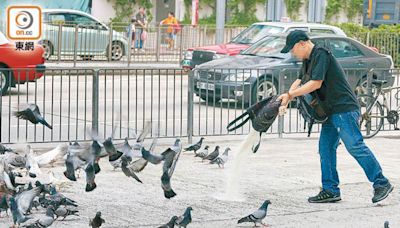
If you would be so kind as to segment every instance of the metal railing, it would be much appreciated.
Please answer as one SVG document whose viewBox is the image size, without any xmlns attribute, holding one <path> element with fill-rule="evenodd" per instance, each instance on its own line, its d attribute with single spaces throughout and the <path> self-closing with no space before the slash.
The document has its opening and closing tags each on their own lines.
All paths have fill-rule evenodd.
<svg viewBox="0 0 400 228">
<path fill-rule="evenodd" d="M 298 75 L 298 69 L 285 69 L 277 71 L 266 69 L 214 69 L 207 71 L 197 69 L 189 74 L 179 69 L 143 69 L 121 68 L 98 69 L 80 68 L 69 69 L 65 68 L 46 69 L 44 73 L 35 72 L 31 69 L 0 69 L 0 88 L 4 88 L 4 83 L 9 82 L 16 87 L 11 88 L 0 97 L 0 141 L 4 143 L 31 142 L 52 142 L 91 139 L 87 129 L 94 129 L 104 138 L 113 135 L 115 139 L 131 138 L 141 130 L 147 121 L 152 123 L 151 137 L 185 137 L 238 134 L 247 134 L 250 129 L 250 122 L 233 132 L 227 132 L 226 126 L 260 98 L 285 92 Z M 400 69 L 375 69 L 369 72 L 369 69 L 346 69 L 348 80 L 353 89 L 363 93 L 368 93 L 368 82 L 368 78 L 388 79 L 390 85 L 399 85 Z M 290 103 L 288 114 L 276 121 L 269 130 L 268 134 L 285 134 L 306 132 L 303 121 L 294 103 Z M 34 125 L 26 121 L 15 118 L 12 112 L 21 110 L 29 103 L 36 103 L 45 119 L 53 126 L 52 130 L 40 125 Z M 394 90 L 390 96 L 389 107 L 398 106 L 400 101 L 395 96 L 399 91 Z M 385 122 L 383 131 L 393 130 L 392 126 Z M 320 127 L 316 124 L 312 132 L 318 132 Z"/>
</svg>

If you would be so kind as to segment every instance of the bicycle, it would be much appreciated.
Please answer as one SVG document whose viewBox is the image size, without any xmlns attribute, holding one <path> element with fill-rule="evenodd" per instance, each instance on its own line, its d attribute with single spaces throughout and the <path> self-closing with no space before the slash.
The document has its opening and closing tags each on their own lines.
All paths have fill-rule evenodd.
<svg viewBox="0 0 400 228">
<path fill-rule="evenodd" d="M 384 123 L 385 117 L 389 123 L 389 124 L 393 124 L 395 130 L 399 130 L 397 124 L 399 120 L 400 109 L 400 105 L 392 109 L 388 105 L 388 101 L 385 95 L 393 90 L 397 90 L 395 97 L 396 100 L 400 101 L 400 86 L 391 87 L 387 87 L 383 88 L 383 85 L 388 82 L 385 80 L 375 80 L 371 82 L 374 87 L 373 92 L 374 95 L 364 94 L 360 94 L 357 98 L 361 107 L 361 114 L 359 126 L 364 138 L 371 138 L 377 134 L 381 129 Z M 380 100 L 383 100 L 382 105 Z M 382 97 L 382 99 L 378 98 Z"/>
</svg>

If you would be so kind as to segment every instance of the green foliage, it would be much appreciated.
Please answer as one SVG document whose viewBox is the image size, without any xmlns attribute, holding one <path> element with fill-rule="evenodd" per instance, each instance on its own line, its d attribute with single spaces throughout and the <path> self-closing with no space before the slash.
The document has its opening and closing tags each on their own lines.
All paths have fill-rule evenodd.
<svg viewBox="0 0 400 228">
<path fill-rule="evenodd" d="M 116 15 L 115 17 L 111 19 L 111 23 L 124 22 L 129 21 L 131 16 L 138 11 L 138 7 L 135 7 L 135 5 L 141 6 L 145 7 L 147 16 L 149 23 L 153 18 L 153 17 L 150 10 L 153 6 L 151 2 L 151 0 L 115 0 L 115 2 L 113 8 L 115 9 Z"/>
<path fill-rule="evenodd" d="M 363 0 L 328 0 L 327 4 L 325 18 L 326 16 L 326 21 L 330 21 L 334 15 L 337 15 L 342 10 L 344 10 L 349 20 L 353 20 L 355 16 L 362 13 L 363 9 Z"/>
<path fill-rule="evenodd" d="M 284 0 L 286 7 L 288 16 L 293 20 L 296 20 L 298 18 L 297 16 L 301 7 L 303 4 L 302 0 Z"/>
</svg>

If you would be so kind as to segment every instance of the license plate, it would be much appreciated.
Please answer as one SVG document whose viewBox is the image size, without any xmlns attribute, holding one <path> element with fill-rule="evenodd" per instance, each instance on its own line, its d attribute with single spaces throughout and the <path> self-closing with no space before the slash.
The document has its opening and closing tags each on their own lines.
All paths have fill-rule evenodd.
<svg viewBox="0 0 400 228">
<path fill-rule="evenodd" d="M 191 60 L 183 60 L 182 62 L 182 66 L 186 67 L 190 67 L 191 65 Z"/>
<path fill-rule="evenodd" d="M 215 85 L 213 84 L 201 82 L 197 82 L 197 87 L 200 89 L 210 90 L 214 90 L 215 89 Z"/>
</svg>

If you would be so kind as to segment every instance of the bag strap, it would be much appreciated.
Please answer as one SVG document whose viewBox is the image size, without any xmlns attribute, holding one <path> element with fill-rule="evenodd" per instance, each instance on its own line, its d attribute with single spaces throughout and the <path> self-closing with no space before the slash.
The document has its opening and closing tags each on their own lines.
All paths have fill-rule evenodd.
<svg viewBox="0 0 400 228">
<path fill-rule="evenodd" d="M 250 115 L 248 111 L 245 112 L 228 124 L 227 129 L 230 132 L 235 130 L 241 127 L 250 119 Z M 236 125 L 235 125 L 239 120 L 243 119 L 244 119 L 244 120 L 240 123 Z M 246 116 L 248 117 L 246 118 L 245 119 L 243 118 Z"/>
</svg>

